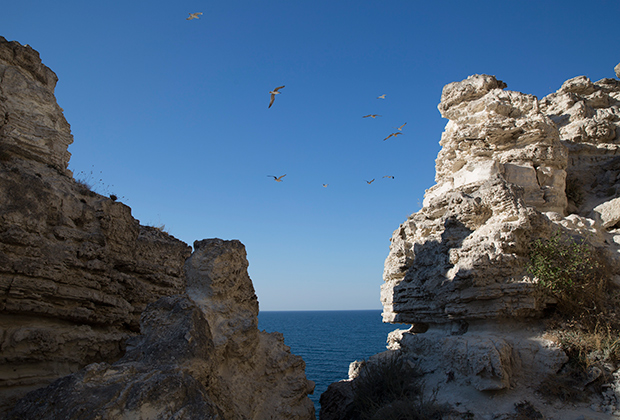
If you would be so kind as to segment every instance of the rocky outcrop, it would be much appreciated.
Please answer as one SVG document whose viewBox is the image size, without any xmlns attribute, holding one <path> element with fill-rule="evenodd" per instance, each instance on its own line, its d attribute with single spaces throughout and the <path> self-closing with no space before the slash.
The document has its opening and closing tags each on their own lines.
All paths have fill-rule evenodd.
<svg viewBox="0 0 620 420">
<path fill-rule="evenodd" d="M 124 204 L 92 192 L 86 184 L 74 180 L 67 168 L 69 157 L 67 147 L 72 141 L 71 130 L 54 98 L 56 75 L 42 64 L 37 51 L 0 37 L 0 416 L 30 391 L 39 390 L 16 405 L 12 418 L 170 418 L 198 418 L 191 413 L 208 413 L 214 418 L 269 418 L 268 413 L 291 419 L 312 418 L 314 409 L 307 395 L 314 387 L 305 377 L 303 361 L 284 346 L 281 335 L 261 333 L 257 328 L 258 303 L 247 269 L 245 250 L 240 243 L 211 240 L 197 242 L 191 259 L 191 247 L 156 228 L 141 226 Z"/>
<path fill-rule="evenodd" d="M 0 350 L 0 408 L 29 390 L 39 387 L 95 361 L 114 361 L 123 354 L 125 340 L 139 332 L 139 317 L 146 305 L 162 296 L 177 294 L 184 290 L 183 265 L 191 250 L 189 246 L 155 229 L 141 226 L 131 215 L 131 209 L 125 205 L 94 193 L 69 176 L 67 147 L 72 141 L 70 128 L 54 98 L 56 75 L 41 63 L 38 53 L 31 48 L 1 38 L 0 43 L 0 122 L 0 210 L 0 336 L 2 343 Z"/>
<path fill-rule="evenodd" d="M 78 372 L 60 379 L 48 387 L 32 392 L 18 402 L 5 418 L 9 419 L 43 418 L 54 419 L 102 418 L 111 419 L 141 418 L 148 419 L 218 419 L 225 418 L 210 397 L 205 385 L 214 367 L 209 359 L 214 347 L 208 324 L 199 308 L 186 296 L 177 295 L 163 298 L 148 306 L 143 315 L 141 327 L 143 334 L 130 341 L 127 351 L 121 359 L 112 365 L 104 362 L 91 364 Z"/>
<path fill-rule="evenodd" d="M 306 394 L 313 392 L 314 384 L 305 378 L 303 359 L 291 354 L 280 333 L 259 332 L 257 328 L 258 303 L 248 274 L 244 247 L 240 242 L 212 239 L 194 243 L 196 250 L 186 265 L 190 285 L 187 294 L 165 297 L 149 305 L 142 314 L 140 335 L 129 340 L 126 354 L 116 363 L 94 363 L 76 373 L 58 380 L 48 387 L 29 393 L 8 413 L 7 419 L 39 418 L 48 419 L 106 418 L 111 420 L 132 418 L 145 419 L 314 419 L 314 407 Z"/>
<path fill-rule="evenodd" d="M 440 141 L 442 147 L 436 162 L 436 185 L 427 191 L 423 209 L 409 218 L 393 235 L 390 253 L 385 264 L 382 298 L 385 321 L 409 323 L 533 316 L 539 315 L 546 305 L 544 296 L 536 294 L 531 280 L 524 271 L 527 248 L 533 237 L 549 232 L 552 224 L 542 212 L 563 213 L 566 206 L 565 181 L 568 153 L 552 120 L 540 110 L 539 101 L 531 95 L 504 91 L 505 84 L 483 74 L 444 87 L 439 109 L 449 121 Z"/>
<path fill-rule="evenodd" d="M 537 238 L 549 238 L 555 231 L 588 242 L 608 264 L 610 280 L 617 282 L 620 267 L 618 249 L 620 242 L 620 192 L 617 181 L 620 177 L 620 81 L 608 78 L 594 83 L 582 76 L 566 81 L 559 91 L 539 101 L 535 96 L 505 90 L 506 84 L 492 76 L 476 75 L 444 87 L 439 110 L 448 121 L 440 142 L 442 148 L 436 160 L 436 185 L 426 191 L 423 208 L 405 221 L 392 235 L 389 255 L 386 260 L 381 295 L 384 322 L 413 324 L 409 330 L 395 330 L 388 339 L 388 351 L 366 361 L 372 367 L 393 353 L 414 360 L 423 371 L 427 389 L 435 389 L 437 402 L 452 406 L 451 418 L 520 418 L 515 410 L 523 410 L 525 400 L 540 417 L 609 419 L 620 403 L 619 383 L 612 380 L 617 367 L 610 363 L 599 369 L 596 379 L 605 371 L 605 391 L 578 405 L 557 402 L 550 406 L 536 391 L 543 381 L 557 374 L 568 359 L 555 340 L 544 332 L 543 316 L 557 301 L 536 287 L 537 280 L 528 271 L 529 247 Z M 322 397 L 322 419 L 346 418 L 359 373 L 353 368 L 349 380 L 333 385 Z M 594 380 L 583 379 L 582 390 Z"/>
<path fill-rule="evenodd" d="M 194 242 L 195 251 L 187 261 L 185 269 L 187 274 L 187 294 L 201 310 L 208 322 L 213 340 L 214 351 L 209 355 L 214 367 L 212 375 L 217 379 L 217 385 L 211 387 L 213 397 L 224 414 L 223 418 L 256 419 L 305 419 L 314 418 L 314 407 L 307 395 L 314 391 L 314 383 L 305 378 L 305 364 L 301 357 L 290 354 L 282 335 L 258 330 L 258 301 L 251 281 L 247 273 L 248 263 L 244 246 L 238 241 L 224 241 L 217 239 Z"/>
<path fill-rule="evenodd" d="M 0 151 L 0 158 L 6 159 L 13 154 L 49 165 L 62 172 L 66 172 L 70 156 L 67 148 L 73 141 L 69 125 L 55 99 L 54 90 L 58 79 L 55 73 L 42 63 L 38 53 L 29 46 L 23 46 L 16 41 L 8 42 L 0 36 L 0 136 L 2 140 Z"/>
</svg>

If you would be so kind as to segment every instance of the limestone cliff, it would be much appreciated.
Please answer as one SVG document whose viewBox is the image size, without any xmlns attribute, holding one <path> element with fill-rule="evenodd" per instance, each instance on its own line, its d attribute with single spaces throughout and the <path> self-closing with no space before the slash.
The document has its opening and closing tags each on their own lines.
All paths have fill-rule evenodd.
<svg viewBox="0 0 620 420">
<path fill-rule="evenodd" d="M 614 363 L 598 366 L 595 377 L 604 382 L 602 390 L 579 405 L 557 401 L 551 406 L 536 392 L 542 381 L 557 374 L 569 360 L 556 341 L 545 331 L 544 314 L 558 302 L 536 285 L 538 281 L 528 270 L 529 252 L 533 240 L 549 238 L 554 231 L 589 244 L 606 264 L 609 283 L 619 283 L 620 203 L 618 181 L 620 174 L 620 80 L 604 79 L 594 83 L 584 77 L 571 78 L 556 92 L 541 100 L 531 95 L 505 90 L 506 84 L 492 76 L 476 75 L 444 87 L 439 110 L 448 122 L 440 140 L 441 149 L 436 161 L 436 185 L 426 191 L 423 208 L 405 221 L 393 234 L 381 291 L 384 321 L 413 324 L 412 329 L 393 331 L 388 340 L 389 353 L 374 356 L 368 363 L 376 364 L 394 352 L 415 361 L 423 370 L 428 389 L 437 389 L 436 400 L 452 407 L 451 418 L 578 418 L 609 418 L 620 402 L 620 383 L 613 378 L 620 376 Z M 347 409 L 360 370 L 352 370 L 350 381 L 333 385 L 322 397 L 322 419 L 348 418 Z M 517 409 L 524 400 L 532 410 L 529 417 L 518 417 Z M 585 379 L 576 386 L 583 391 L 595 379 Z"/>
<path fill-rule="evenodd" d="M 92 192 L 87 186 L 74 180 L 67 167 L 70 155 L 66 148 L 73 141 L 70 128 L 53 94 L 58 77 L 42 63 L 36 50 L 0 37 L 0 415 L 12 408 L 10 418 L 168 418 L 171 412 L 179 418 L 204 418 L 194 414 L 204 409 L 205 418 L 267 418 L 276 412 L 279 418 L 301 419 L 313 417 L 314 408 L 307 395 L 314 387 L 305 377 L 303 361 L 284 346 L 282 336 L 257 331 L 258 304 L 248 272 L 245 250 L 241 243 L 212 240 L 197 242 L 193 255 L 190 246 L 155 228 L 141 226 L 124 204 Z M 35 388 L 39 390 L 15 406 L 16 401 Z M 161 395 L 164 389 L 172 390 L 170 395 Z"/>
</svg>

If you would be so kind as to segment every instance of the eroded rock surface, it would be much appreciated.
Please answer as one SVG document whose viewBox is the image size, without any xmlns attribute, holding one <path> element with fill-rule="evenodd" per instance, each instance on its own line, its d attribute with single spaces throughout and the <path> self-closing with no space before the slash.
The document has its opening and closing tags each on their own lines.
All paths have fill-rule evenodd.
<svg viewBox="0 0 620 420">
<path fill-rule="evenodd" d="M 208 321 L 215 349 L 210 356 L 214 364 L 213 374 L 217 379 L 217 385 L 212 388 L 213 396 L 226 418 L 279 419 L 314 419 L 314 407 L 307 395 L 314 391 L 314 382 L 307 380 L 305 374 L 305 364 L 301 357 L 291 354 L 281 334 L 257 330 L 258 303 L 252 283 L 247 272 L 248 263 L 245 248 L 239 241 L 223 241 L 218 238 L 194 242 L 195 251 L 186 263 L 187 283 L 187 294 L 201 309 Z"/>
<path fill-rule="evenodd" d="M 0 135 L 2 139 L 0 157 L 6 158 L 11 155 L 16 155 L 50 165 L 62 172 L 66 171 L 70 156 L 67 148 L 73 141 L 69 125 L 55 99 L 54 90 L 58 79 L 55 73 L 41 62 L 39 54 L 29 46 L 23 46 L 15 41 L 9 42 L 0 35 Z"/>
<path fill-rule="evenodd" d="M 113 362 L 124 353 L 124 340 L 138 333 L 140 314 L 147 304 L 163 296 L 181 293 L 185 287 L 183 265 L 192 250 L 189 246 L 155 229 L 142 226 L 131 215 L 131 209 L 125 205 L 94 193 L 70 177 L 67 146 L 73 141 L 70 128 L 54 98 L 56 75 L 41 63 L 38 53 L 31 48 L 0 38 L 0 289 L 2 293 L 0 300 L 0 408 L 32 389 L 39 387 L 95 361 Z"/>
<path fill-rule="evenodd" d="M 535 287 L 536 279 L 527 271 L 529 245 L 538 238 L 548 238 L 556 232 L 588 242 L 609 265 L 611 279 L 619 283 L 620 205 L 620 156 L 620 80 L 606 79 L 593 83 L 585 77 L 570 79 L 556 92 L 540 100 L 533 96 L 505 90 L 506 84 L 490 75 L 476 75 L 444 87 L 439 110 L 448 121 L 440 142 L 442 148 L 436 160 L 436 184 L 426 191 L 423 208 L 400 225 L 391 238 L 390 252 L 386 260 L 381 295 L 385 322 L 413 324 L 409 330 L 395 330 L 388 339 L 388 352 L 374 356 L 366 362 L 371 366 L 395 353 L 415 361 L 423 371 L 427 389 L 437 389 L 436 400 L 453 408 L 448 418 L 494 418 L 511 419 L 527 411 L 551 418 L 574 419 L 578 418 L 607 419 L 619 415 L 620 395 L 616 378 L 605 385 L 606 391 L 578 404 L 556 402 L 550 404 L 535 391 L 545 379 L 554 377 L 568 359 L 555 341 L 546 336 L 542 318 L 554 300 Z M 321 419 L 347 418 L 359 371 L 352 368 L 349 379 L 332 385 L 322 398 Z M 618 366 L 606 365 L 591 374 L 611 378 Z M 584 390 L 589 382 L 579 384 Z"/>
<path fill-rule="evenodd" d="M 21 400 L 7 415 L 6 419 L 94 419 L 98 418 L 115 419 L 220 419 L 233 417 L 224 417 L 208 394 L 209 376 L 214 368 L 211 357 L 214 347 L 209 327 L 200 309 L 185 294 L 163 298 L 148 306 L 142 317 L 141 325 L 143 334 L 132 339 L 124 356 L 114 364 L 94 363 L 76 373 L 58 380 L 48 387 L 33 392 Z"/>
<path fill-rule="evenodd" d="M 191 247 L 156 228 L 141 226 L 124 204 L 95 193 L 70 176 L 67 146 L 73 141 L 70 128 L 53 96 L 57 76 L 41 62 L 37 51 L 0 37 L 0 417 L 12 409 L 10 418 L 69 419 L 123 418 L 150 419 L 195 419 L 212 418 L 235 419 L 314 419 L 314 407 L 308 397 L 315 385 L 306 379 L 303 359 L 291 354 L 280 333 L 268 334 L 257 330 L 258 303 L 247 270 L 245 248 L 237 241 L 207 240 L 195 243 L 196 251 L 190 259 Z"/>
<path fill-rule="evenodd" d="M 7 419 L 39 418 L 44 419 L 171 419 L 286 419 L 305 420 L 314 419 L 314 407 L 307 395 L 313 391 L 314 383 L 305 378 L 305 365 L 301 357 L 292 355 L 281 334 L 261 332 L 257 329 L 258 302 L 247 270 L 248 265 L 244 246 L 238 241 L 210 239 L 195 242 L 196 250 L 187 261 L 188 293 L 161 298 L 147 307 L 141 317 L 141 334 L 128 340 L 126 354 L 115 363 L 93 363 L 74 374 L 60 379 L 49 386 L 30 393 L 9 412 Z"/>
</svg>

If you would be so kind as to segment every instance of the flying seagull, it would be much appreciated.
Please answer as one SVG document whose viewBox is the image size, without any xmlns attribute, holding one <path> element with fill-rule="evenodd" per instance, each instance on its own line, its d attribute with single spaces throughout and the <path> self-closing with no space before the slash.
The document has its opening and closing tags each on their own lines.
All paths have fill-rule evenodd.
<svg viewBox="0 0 620 420">
<path fill-rule="evenodd" d="M 386 94 L 383 94 L 379 96 L 378 95 L 377 99 L 385 99 Z"/>
<path fill-rule="evenodd" d="M 402 128 L 408 123 L 405 123 L 396 129 L 399 131 L 402 131 Z"/>
<path fill-rule="evenodd" d="M 370 185 L 371 183 L 375 181 L 375 179 L 373 179 L 369 181 L 365 181 L 368 182 L 366 183 Z"/>
<path fill-rule="evenodd" d="M 388 178 L 393 179 L 396 177 L 389 175 L 385 175 L 387 176 L 383 176 L 383 178 Z"/>
<path fill-rule="evenodd" d="M 195 13 L 190 13 L 188 18 L 186 18 L 186 20 L 199 19 L 199 15 L 200 15 L 204 14 L 202 12 L 199 12 Z"/>
<path fill-rule="evenodd" d="M 278 87 L 269 92 L 271 95 L 270 103 L 268 108 L 270 108 L 272 105 L 275 99 L 275 95 L 278 94 L 280 94 L 279 90 L 285 87 L 284 85 L 279 87 Z"/>
<path fill-rule="evenodd" d="M 282 178 L 286 176 L 286 174 L 283 175 L 279 177 L 274 176 L 272 175 L 268 175 L 268 177 L 273 177 L 276 182 L 282 182 Z"/>
<path fill-rule="evenodd" d="M 377 117 L 379 117 L 382 115 L 374 114 L 368 114 L 370 115 L 366 115 L 361 118 L 365 118 L 372 117 L 373 119 Z"/>
<path fill-rule="evenodd" d="M 404 134 L 401 132 L 394 132 L 396 133 L 392 133 L 383 140 L 384 141 L 388 139 L 393 136 L 396 136 Z"/>
</svg>

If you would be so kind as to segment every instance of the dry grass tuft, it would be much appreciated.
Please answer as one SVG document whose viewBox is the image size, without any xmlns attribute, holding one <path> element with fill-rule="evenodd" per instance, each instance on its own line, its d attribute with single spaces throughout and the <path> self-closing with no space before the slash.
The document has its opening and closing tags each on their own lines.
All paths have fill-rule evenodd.
<svg viewBox="0 0 620 420">
<path fill-rule="evenodd" d="M 447 407 L 436 403 L 434 396 L 425 398 L 422 380 L 423 375 L 418 366 L 411 360 L 396 353 L 382 360 L 363 363 L 359 375 L 353 382 L 354 399 L 352 404 L 353 418 L 364 420 L 426 420 L 441 419 L 448 411 Z"/>
</svg>

